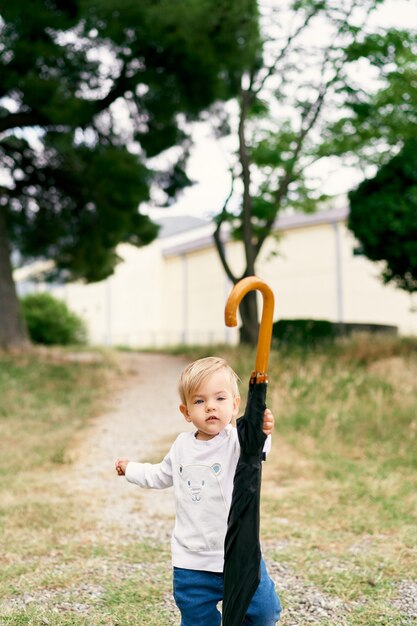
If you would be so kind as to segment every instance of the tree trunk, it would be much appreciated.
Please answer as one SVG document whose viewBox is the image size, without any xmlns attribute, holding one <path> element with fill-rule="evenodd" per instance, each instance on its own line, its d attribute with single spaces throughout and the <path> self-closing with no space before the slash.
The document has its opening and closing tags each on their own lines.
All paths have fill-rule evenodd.
<svg viewBox="0 0 417 626">
<path fill-rule="evenodd" d="M 8 349 L 11 348 L 23 348 L 29 345 L 29 341 L 26 327 L 22 317 L 13 279 L 11 262 L 10 257 L 10 248 L 7 233 L 4 211 L 0 207 L 0 347 Z"/>
<path fill-rule="evenodd" d="M 238 129 L 239 145 L 239 158 L 242 170 L 243 191 L 242 210 L 243 243 L 245 252 L 246 262 L 245 276 L 251 276 L 255 274 L 255 261 L 256 257 L 254 243 L 254 236 L 252 222 L 252 200 L 250 187 L 251 183 L 250 160 L 248 148 L 246 141 L 246 123 L 250 102 L 251 93 L 243 88 L 241 92 L 239 127 Z M 259 323 L 255 292 L 249 292 L 243 300 L 240 306 L 240 310 L 242 322 L 242 326 L 240 330 L 240 342 L 254 346 L 257 345 Z"/>
<path fill-rule="evenodd" d="M 255 291 L 249 291 L 241 302 L 239 310 L 241 316 L 242 324 L 240 328 L 240 343 L 249 345 L 257 346 L 259 328 L 257 308 L 256 293 Z"/>
</svg>

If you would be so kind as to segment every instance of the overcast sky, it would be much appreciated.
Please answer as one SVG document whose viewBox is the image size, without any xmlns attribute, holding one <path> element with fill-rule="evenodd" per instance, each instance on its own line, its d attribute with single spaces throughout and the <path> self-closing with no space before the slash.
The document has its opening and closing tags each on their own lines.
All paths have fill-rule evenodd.
<svg viewBox="0 0 417 626">
<path fill-rule="evenodd" d="M 195 146 L 189 161 L 187 171 L 190 178 L 197 183 L 185 191 L 174 206 L 168 210 L 172 213 L 191 214 L 202 216 L 211 216 L 220 210 L 226 198 L 230 188 L 230 177 L 228 170 L 231 160 L 229 150 L 233 144 L 230 138 L 222 141 L 217 141 L 212 138 L 209 126 L 205 124 L 198 124 L 195 129 L 194 136 Z M 378 8 L 370 23 L 385 27 L 408 28 L 417 28 L 417 0 L 387 0 L 385 4 Z M 322 190 L 332 195 L 345 193 L 361 180 L 361 174 L 346 170 L 334 169 L 326 172 L 326 181 Z M 151 210 L 152 214 L 159 215 L 161 210 Z M 168 209 L 163 209 L 165 216 Z"/>
</svg>

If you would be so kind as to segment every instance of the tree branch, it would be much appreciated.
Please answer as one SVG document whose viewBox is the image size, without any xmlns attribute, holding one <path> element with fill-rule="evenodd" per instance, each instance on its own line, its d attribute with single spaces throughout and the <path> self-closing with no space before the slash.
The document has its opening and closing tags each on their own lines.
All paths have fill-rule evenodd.
<svg viewBox="0 0 417 626">
<path fill-rule="evenodd" d="M 279 62 L 284 58 L 288 51 L 292 43 L 307 27 L 312 18 L 318 13 L 320 9 L 314 9 L 311 13 L 307 15 L 306 19 L 293 33 L 288 36 L 287 40 L 275 59 L 267 69 L 267 71 L 265 75 L 256 86 L 253 90 L 254 96 L 258 95 L 263 88 L 267 80 L 276 72 L 276 68 Z"/>
<path fill-rule="evenodd" d="M 89 113 L 85 119 L 80 119 L 78 125 L 75 119 L 75 125 L 84 126 L 86 122 L 91 120 L 91 117 L 100 113 L 109 107 L 117 98 L 121 96 L 131 87 L 134 82 L 131 78 L 127 77 L 127 66 L 124 65 L 118 77 L 114 82 L 112 87 L 106 96 L 99 100 L 83 100 Z M 45 128 L 63 127 L 66 124 L 58 124 L 39 112 L 31 111 L 19 111 L 0 118 L 0 133 L 17 128 L 24 128 L 38 126 Z"/>
<path fill-rule="evenodd" d="M 48 121 L 44 116 L 39 113 L 35 113 L 31 111 L 23 112 L 11 113 L 4 117 L 0 118 L 0 133 L 15 128 L 21 128 L 37 126 L 44 126 L 48 125 Z"/>
<path fill-rule="evenodd" d="M 213 234 L 213 237 L 215 244 L 221 263 L 226 274 L 233 284 L 236 284 L 238 282 L 238 278 L 235 277 L 228 263 L 226 256 L 224 244 L 221 238 L 221 227 L 227 214 L 227 207 L 230 200 L 233 194 L 234 190 L 234 176 L 231 170 L 231 187 L 228 195 L 224 203 L 221 211 L 218 217 L 217 225 L 215 230 Z"/>
<path fill-rule="evenodd" d="M 120 73 L 118 77 L 115 81 L 112 87 L 108 93 L 103 99 L 91 102 L 95 105 L 94 108 L 96 114 L 101 112 L 107 108 L 119 97 L 123 96 L 124 93 L 131 88 L 135 81 L 127 76 L 127 64 L 124 64 Z"/>
<path fill-rule="evenodd" d="M 245 125 L 249 107 L 251 95 L 249 91 L 241 89 L 241 97 L 239 123 L 238 131 L 239 145 L 239 159 L 242 169 L 243 192 L 242 217 L 243 242 L 245 251 L 245 256 L 247 264 L 247 271 L 250 275 L 254 273 L 254 264 L 255 260 L 253 244 L 252 209 L 252 200 L 250 192 L 250 159 L 246 142 L 245 129 Z"/>
</svg>

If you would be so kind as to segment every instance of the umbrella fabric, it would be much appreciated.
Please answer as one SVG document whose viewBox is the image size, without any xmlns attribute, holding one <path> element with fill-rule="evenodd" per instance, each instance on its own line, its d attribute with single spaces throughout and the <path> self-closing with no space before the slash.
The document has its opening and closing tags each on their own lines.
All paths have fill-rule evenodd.
<svg viewBox="0 0 417 626">
<path fill-rule="evenodd" d="M 241 626 L 252 598 L 259 584 L 261 555 L 259 536 L 260 526 L 260 495 L 263 449 L 266 437 L 262 430 L 263 416 L 265 408 L 266 390 L 267 384 L 264 382 L 258 383 L 250 381 L 248 399 L 244 415 L 237 421 L 238 435 L 241 448 L 240 455 L 235 474 L 232 501 L 228 521 L 228 526 L 225 542 L 223 613 L 223 626 Z"/>
</svg>

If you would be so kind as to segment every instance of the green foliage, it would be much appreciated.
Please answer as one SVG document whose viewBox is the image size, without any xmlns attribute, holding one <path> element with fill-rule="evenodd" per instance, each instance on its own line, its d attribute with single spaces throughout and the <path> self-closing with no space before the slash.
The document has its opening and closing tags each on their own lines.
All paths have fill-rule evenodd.
<svg viewBox="0 0 417 626">
<path fill-rule="evenodd" d="M 364 254 L 373 261 L 385 261 L 385 268 L 382 274 L 383 280 L 411 293 L 417 291 L 417 139 L 408 140 L 400 153 L 379 169 L 375 177 L 365 181 L 354 191 L 349 194 L 350 206 L 349 227 L 360 242 Z"/>
<path fill-rule="evenodd" d="M 263 6 L 260 21 L 264 47 L 264 57 L 256 56 L 250 70 L 244 74 L 238 104 L 239 123 L 235 124 L 237 149 L 235 166 L 230 168 L 232 180 L 230 193 L 216 219 L 216 241 L 220 259 L 227 275 L 234 282 L 245 276 L 256 274 L 256 261 L 268 236 L 273 232 L 280 212 L 295 211 L 311 212 L 329 205 L 329 189 L 324 189 L 326 172 L 336 172 L 338 166 L 369 171 L 370 166 L 386 162 L 401 149 L 404 142 L 417 134 L 417 35 L 412 29 L 392 30 L 378 26 L 378 11 L 384 0 L 349 0 L 340 3 L 324 0 L 290 0 Z M 223 223 L 231 225 L 232 236 L 244 243 L 245 265 L 239 275 L 224 254 L 219 232 Z M 256 316 L 242 308 L 242 334 L 254 340 L 257 324 Z"/>
<path fill-rule="evenodd" d="M 306 319 L 281 319 L 274 323 L 273 328 L 273 337 L 276 341 L 277 348 L 301 348 L 305 350 L 312 348 L 321 347 L 333 342 L 334 346 L 336 338 L 343 338 L 356 335 L 391 336 L 396 336 L 398 332 L 397 326 L 369 323 L 333 322 L 328 320 Z"/>
<path fill-rule="evenodd" d="M 147 244 L 157 235 L 157 228 L 148 217 L 138 212 L 138 206 L 149 199 L 149 189 L 154 180 L 168 198 L 191 183 L 183 170 L 190 143 L 179 118 L 196 119 L 200 111 L 215 101 L 227 98 L 236 93 L 241 72 L 252 60 L 258 47 L 257 8 L 255 0 L 201 0 L 118 2 L 114 0 L 78 0 L 52 2 L 16 0 L 2 5 L 0 12 L 2 43 L 0 51 L 0 159 L 10 181 L 2 190 L 0 206 L 6 213 L 9 236 L 25 261 L 42 255 L 55 260 L 55 271 L 65 277 L 100 280 L 112 273 L 118 260 L 115 250 L 118 243 Z M 177 144 L 177 160 L 161 171 L 150 171 L 146 160 Z"/>
<path fill-rule="evenodd" d="M 281 319 L 274 323 L 273 328 L 273 337 L 277 340 L 279 345 L 284 346 L 300 346 L 308 348 L 326 342 L 333 340 L 337 334 L 334 324 L 327 320 L 299 319 Z"/>
<path fill-rule="evenodd" d="M 93 147 L 85 145 L 73 145 L 69 134 L 50 134 L 44 141 L 50 157 L 46 160 L 22 140 L 11 139 L 8 145 L 15 144 L 13 154 L 25 173 L 25 184 L 31 187 L 31 195 L 21 194 L 19 211 L 10 210 L 10 233 L 23 258 L 42 256 L 53 259 L 55 263 L 52 275 L 59 275 L 64 270 L 74 278 L 85 278 L 89 281 L 101 280 L 111 274 L 118 259 L 115 252 L 118 242 L 123 241 L 138 245 L 149 243 L 156 236 L 157 228 L 146 216 L 139 213 L 137 208 L 140 202 L 148 198 L 148 172 L 135 156 L 119 146 L 99 145 Z M 39 209 L 29 220 L 34 202 Z"/>
<path fill-rule="evenodd" d="M 356 40 L 346 48 L 347 67 L 354 67 L 359 62 L 366 63 L 374 75 L 378 77 L 378 88 L 367 89 L 358 81 L 358 76 L 351 71 L 344 82 L 337 87 L 343 101 L 338 119 L 324 129 L 324 139 L 320 154 L 335 155 L 349 154 L 351 160 L 366 165 L 372 163 L 379 165 L 386 163 L 404 142 L 416 136 L 417 128 L 417 84 L 415 80 L 417 69 L 417 35 L 415 30 L 392 30 L 373 33 L 360 32 Z"/>
<path fill-rule="evenodd" d="M 26 295 L 21 301 L 22 311 L 27 324 L 31 340 L 35 343 L 50 345 L 64 345 L 85 343 L 86 339 L 86 331 L 84 323 L 79 317 L 69 310 L 64 302 L 56 299 L 48 293 Z"/>
</svg>

